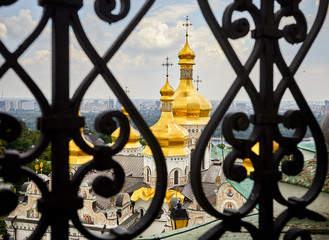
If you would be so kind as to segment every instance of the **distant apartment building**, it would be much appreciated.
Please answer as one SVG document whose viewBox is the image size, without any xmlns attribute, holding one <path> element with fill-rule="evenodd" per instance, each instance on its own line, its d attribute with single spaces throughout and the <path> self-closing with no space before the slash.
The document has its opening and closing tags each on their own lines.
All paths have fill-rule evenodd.
<svg viewBox="0 0 329 240">
<path fill-rule="evenodd" d="M 28 111 L 33 111 L 35 109 L 34 106 L 34 101 L 32 100 L 20 100 L 21 106 L 21 110 Z"/>
<path fill-rule="evenodd" d="M 21 104 L 19 100 L 15 99 L 11 100 L 10 101 L 10 110 L 14 110 L 15 111 L 20 109 L 21 108 Z"/>
<path fill-rule="evenodd" d="M 121 110 L 122 106 L 122 103 L 121 105 L 120 101 L 117 100 L 116 103 L 116 110 Z"/>
<path fill-rule="evenodd" d="M 321 106 L 321 110 L 320 111 L 321 115 L 325 115 L 325 114 L 329 113 L 329 100 L 325 100 L 325 102 L 323 106 Z"/>
<path fill-rule="evenodd" d="M 0 100 L 0 110 L 3 111 L 9 111 L 10 107 L 10 101 L 6 100 Z"/>
<path fill-rule="evenodd" d="M 246 110 L 246 103 L 236 103 L 236 111 L 241 112 L 245 112 Z"/>
<path fill-rule="evenodd" d="M 108 108 L 109 110 L 114 109 L 114 99 L 109 99 L 108 102 Z"/>
</svg>

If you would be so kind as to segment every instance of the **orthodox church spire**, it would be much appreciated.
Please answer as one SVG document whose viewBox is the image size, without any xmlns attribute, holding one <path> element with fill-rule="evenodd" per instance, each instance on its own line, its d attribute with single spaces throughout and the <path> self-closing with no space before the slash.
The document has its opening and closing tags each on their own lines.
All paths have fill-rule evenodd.
<svg viewBox="0 0 329 240">
<path fill-rule="evenodd" d="M 193 69 L 195 54 L 189 45 L 188 39 L 189 35 L 189 28 L 191 25 L 187 16 L 186 21 L 183 25 L 186 29 L 186 41 L 184 46 L 182 50 L 178 54 L 180 69 L 180 84 L 174 95 L 173 112 L 176 122 L 181 125 L 185 126 L 189 125 L 198 126 L 202 125 L 203 126 L 207 124 L 210 118 L 209 117 L 212 109 L 210 104 L 208 100 L 197 92 L 193 84 Z"/>
<path fill-rule="evenodd" d="M 186 27 L 186 40 L 184 48 L 181 50 L 178 56 L 180 60 L 179 59 L 179 64 L 182 68 L 184 65 L 192 65 L 196 64 L 194 62 L 195 55 L 193 51 L 190 47 L 188 42 L 188 38 L 189 34 L 188 28 L 192 25 L 189 21 L 188 15 L 186 18 L 186 23 L 183 24 L 184 27 Z M 188 75 L 187 77 L 192 77 L 192 75 Z M 192 66 L 190 66 L 191 69 Z"/>
<path fill-rule="evenodd" d="M 128 141 L 125 146 L 124 149 L 137 149 L 141 147 L 143 147 L 142 146 L 139 141 L 140 139 L 140 133 L 134 128 L 132 126 L 130 122 L 130 116 L 129 114 L 123 106 L 121 109 L 121 110 L 126 117 L 128 118 L 130 126 L 130 132 L 129 136 Z M 120 127 L 114 131 L 111 136 L 112 140 L 112 144 L 114 144 L 117 139 L 119 138 L 120 134 Z M 128 86 L 126 86 L 125 89 L 126 94 L 127 94 L 131 91 L 128 90 Z"/>
<path fill-rule="evenodd" d="M 167 71 L 165 84 L 160 90 L 161 98 L 160 96 L 161 104 L 161 116 L 157 123 L 150 128 L 152 132 L 157 139 L 163 152 L 164 156 L 182 156 L 191 153 L 187 146 L 188 140 L 189 138 L 187 130 L 177 124 L 173 116 L 172 107 L 173 97 L 174 93 L 174 89 L 170 86 L 168 78 L 168 67 L 173 65 L 167 60 L 169 60 L 168 56 L 166 59 L 166 63 L 161 64 L 166 67 Z M 143 152 L 144 154 L 149 155 L 153 155 L 151 150 L 149 146 L 147 145 Z"/>
</svg>

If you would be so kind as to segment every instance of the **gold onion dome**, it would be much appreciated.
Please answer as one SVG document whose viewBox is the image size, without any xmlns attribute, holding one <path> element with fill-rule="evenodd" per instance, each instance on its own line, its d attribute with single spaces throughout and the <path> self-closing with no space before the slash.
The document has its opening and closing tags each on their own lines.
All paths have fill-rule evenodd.
<svg viewBox="0 0 329 240">
<path fill-rule="evenodd" d="M 86 153 L 79 148 L 73 140 L 72 138 L 69 143 L 69 164 L 78 165 L 84 164 L 84 163 L 88 162 L 93 159 L 93 156 Z M 94 145 L 85 139 L 83 132 L 83 128 L 80 129 L 80 131 L 83 139 L 92 149 L 94 146 Z M 79 112 L 79 116 L 81 116 L 80 111 Z"/>
<path fill-rule="evenodd" d="M 167 79 L 165 85 L 161 88 L 160 92 L 161 96 L 160 100 L 162 101 L 161 110 L 162 111 L 161 116 L 157 123 L 149 128 L 157 139 L 163 152 L 164 156 L 182 156 L 191 153 L 187 146 L 189 138 L 189 135 L 186 129 L 177 124 L 173 116 L 172 109 L 172 105 L 174 90 L 170 85 L 168 79 L 168 74 Z M 149 155 L 153 155 L 151 150 L 148 144 L 143 151 L 144 154 Z"/>
<path fill-rule="evenodd" d="M 140 139 L 140 134 L 137 130 L 133 128 L 130 122 L 130 118 L 129 114 L 125 109 L 123 106 L 121 109 L 125 116 L 128 118 L 130 126 L 130 132 L 128 141 L 124 147 L 124 148 L 128 149 L 135 148 L 139 148 L 142 146 L 139 141 Z M 112 146 L 119 137 L 120 133 L 120 132 L 120 127 L 114 131 L 111 136 L 112 140 Z"/>
<path fill-rule="evenodd" d="M 178 56 L 180 60 L 179 61 L 179 65 L 185 64 L 194 65 L 195 65 L 194 61 L 195 57 L 195 53 L 193 51 L 190 47 L 188 43 L 188 34 L 186 37 L 186 41 L 185 45 L 181 51 L 179 52 Z"/>
<path fill-rule="evenodd" d="M 206 125 L 209 121 L 212 108 L 210 102 L 204 97 L 195 90 L 193 83 L 193 68 L 195 55 L 193 51 L 190 47 L 188 43 L 188 30 L 186 33 L 186 42 L 184 48 L 180 52 L 178 56 L 179 58 L 179 65 L 181 66 L 180 75 L 180 82 L 179 86 L 174 95 L 173 108 L 173 112 L 176 122 L 181 125 Z M 183 26 L 189 27 L 188 18 L 187 19 L 187 23 Z"/>
</svg>

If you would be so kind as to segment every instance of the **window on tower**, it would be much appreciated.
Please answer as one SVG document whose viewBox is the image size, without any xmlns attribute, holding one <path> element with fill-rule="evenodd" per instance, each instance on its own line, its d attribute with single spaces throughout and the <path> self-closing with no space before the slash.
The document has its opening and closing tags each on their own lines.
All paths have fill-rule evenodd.
<svg viewBox="0 0 329 240">
<path fill-rule="evenodd" d="M 150 182 L 150 170 L 151 169 L 147 168 L 147 175 L 146 173 L 147 179 L 146 178 L 147 182 Z"/>
<path fill-rule="evenodd" d="M 178 183 L 179 176 L 179 172 L 176 170 L 174 173 L 174 185 L 177 185 Z"/>
</svg>

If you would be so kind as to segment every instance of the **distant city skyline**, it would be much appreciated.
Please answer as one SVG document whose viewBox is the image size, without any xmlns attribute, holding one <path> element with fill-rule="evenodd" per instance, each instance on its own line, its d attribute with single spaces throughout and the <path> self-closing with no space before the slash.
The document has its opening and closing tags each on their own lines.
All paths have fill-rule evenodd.
<svg viewBox="0 0 329 240">
<path fill-rule="evenodd" d="M 190 28 L 190 45 L 196 55 L 194 71 L 194 79 L 200 78 L 199 92 L 210 100 L 221 100 L 236 77 L 223 52 L 214 38 L 200 11 L 198 4 L 189 0 L 176 1 L 170 0 L 166 1 L 156 1 L 154 5 L 113 58 L 108 65 L 110 69 L 122 87 L 128 86 L 129 90 L 128 96 L 133 99 L 160 99 L 159 89 L 164 85 L 166 70 L 161 65 L 167 56 L 174 66 L 169 69 L 169 80 L 174 89 L 178 88 L 179 80 L 178 52 L 183 48 L 185 41 L 185 30 L 182 25 L 188 14 L 192 24 Z M 319 35 L 295 77 L 307 101 L 323 101 L 329 98 L 328 90 L 329 86 L 329 19 L 328 16 Z M 28 35 L 36 25 L 40 18 L 43 9 L 37 5 L 37 1 L 19 1 L 8 7 L 0 7 L 0 38 L 11 51 L 15 51 L 17 47 Z M 144 1 L 132 1 L 132 7 L 127 18 L 117 23 L 110 25 L 100 20 L 94 12 L 92 0 L 85 0 L 83 8 L 79 12 L 82 23 L 91 41 L 100 55 L 105 52 L 141 6 Z M 36 82 L 49 100 L 51 96 L 51 43 L 51 24 L 48 24 L 45 30 L 37 40 L 19 60 L 24 68 Z M 70 54 L 71 80 L 71 96 L 79 84 L 92 68 L 90 61 L 81 49 L 72 31 L 71 36 Z M 4 92 L 2 97 L 32 97 L 28 90 L 11 69 L 0 81 L 0 93 Z M 86 98 L 115 98 L 113 93 L 99 76 L 86 93 Z M 253 41 L 244 38 L 237 41 L 231 41 L 240 58 L 244 62 L 247 58 L 253 45 Z M 315 16 L 318 1 L 310 0 L 300 2 L 300 7 L 309 22 L 309 29 Z M 283 54 L 289 63 L 292 59 L 301 44 L 292 46 L 281 40 L 280 43 Z M 219 21 L 225 8 L 234 1 L 210 1 L 214 11 Z M 257 89 L 258 87 L 258 67 L 250 74 Z M 250 100 L 243 89 L 235 100 Z M 275 87 L 278 83 L 280 74 L 275 70 Z M 288 92 L 283 99 L 292 100 L 292 96 Z M 243 16 L 250 19 L 249 15 L 241 14 Z M 4 60 L 0 56 L 0 65 Z M 254 22 L 250 21 L 252 27 Z"/>
<path fill-rule="evenodd" d="M 81 113 L 86 113 L 91 112 L 98 113 L 109 110 L 121 110 L 122 105 L 117 99 L 111 98 L 86 98 L 81 102 L 80 109 Z M 36 100 L 29 98 L 30 99 L 18 98 L 0 98 L 0 111 L 19 111 L 17 112 L 23 111 L 40 112 L 40 108 Z M 146 111 L 155 111 L 160 114 L 161 101 L 154 99 L 131 99 L 136 108 L 141 112 Z M 249 100 L 234 100 L 230 106 L 227 112 L 244 112 L 248 114 L 254 114 L 254 110 L 252 104 Z M 311 110 L 315 116 L 322 116 L 329 113 L 329 99 L 324 101 L 308 101 Z M 279 114 L 284 114 L 288 110 L 297 110 L 298 108 L 297 104 L 293 101 L 289 100 L 283 100 L 280 105 Z M 217 100 L 210 100 L 212 107 L 212 112 L 214 112 L 219 105 L 221 101 Z"/>
</svg>

